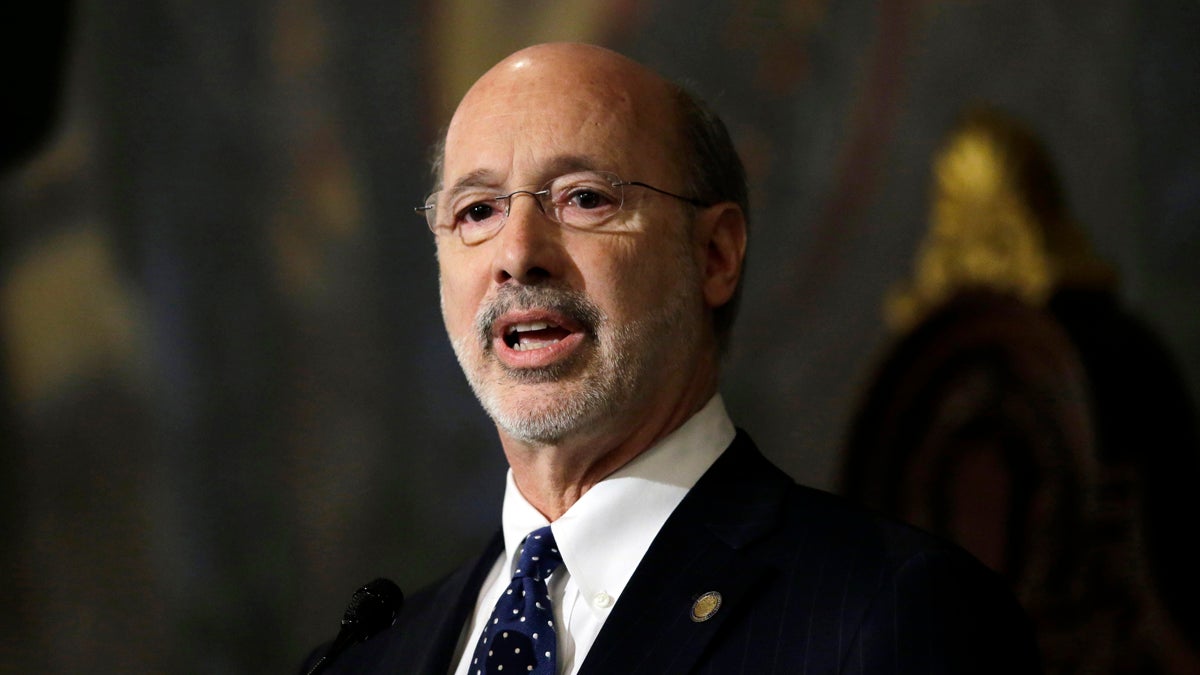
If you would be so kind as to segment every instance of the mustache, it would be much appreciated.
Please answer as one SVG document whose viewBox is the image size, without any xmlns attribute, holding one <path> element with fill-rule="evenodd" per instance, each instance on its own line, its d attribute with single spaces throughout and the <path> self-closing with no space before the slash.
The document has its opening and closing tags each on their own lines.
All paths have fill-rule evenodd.
<svg viewBox="0 0 1200 675">
<path fill-rule="evenodd" d="M 503 315 L 513 310 L 547 309 L 563 315 L 580 325 L 588 335 L 593 335 L 603 319 L 602 311 L 583 292 L 567 288 L 551 286 L 514 286 L 502 286 L 495 296 L 476 314 L 475 329 L 479 341 L 486 349 L 490 344 L 495 323 Z"/>
</svg>

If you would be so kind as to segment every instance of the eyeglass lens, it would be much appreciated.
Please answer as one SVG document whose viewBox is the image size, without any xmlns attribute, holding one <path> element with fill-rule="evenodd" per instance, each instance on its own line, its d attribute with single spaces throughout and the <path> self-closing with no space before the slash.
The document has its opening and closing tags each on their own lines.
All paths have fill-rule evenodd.
<svg viewBox="0 0 1200 675">
<path fill-rule="evenodd" d="M 580 228 L 586 228 L 598 226 L 619 212 L 623 203 L 623 184 L 615 175 L 602 172 L 575 172 L 552 179 L 539 190 L 517 190 L 504 195 L 496 195 L 494 190 L 484 187 L 469 187 L 433 194 L 427 199 L 424 214 L 431 229 L 448 228 L 457 231 L 466 243 L 483 240 L 499 229 L 521 195 L 535 198 L 541 211 L 557 223 Z"/>
</svg>

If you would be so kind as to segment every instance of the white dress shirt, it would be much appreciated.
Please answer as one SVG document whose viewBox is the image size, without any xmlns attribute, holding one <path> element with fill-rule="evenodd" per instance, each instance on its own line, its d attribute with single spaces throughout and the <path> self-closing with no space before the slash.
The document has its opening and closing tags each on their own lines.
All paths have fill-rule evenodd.
<svg viewBox="0 0 1200 675">
<path fill-rule="evenodd" d="M 564 564 L 547 580 L 557 629 L 558 672 L 562 675 L 575 675 L 637 566 L 666 520 L 699 478 L 734 439 L 735 430 L 719 394 L 674 432 L 590 489 L 551 526 Z M 521 542 L 532 531 L 551 523 L 522 496 L 508 471 L 502 516 L 505 549 L 482 586 L 471 622 L 459 639 L 456 675 L 472 675 L 470 668 L 475 646 L 500 594 L 509 585 Z"/>
</svg>

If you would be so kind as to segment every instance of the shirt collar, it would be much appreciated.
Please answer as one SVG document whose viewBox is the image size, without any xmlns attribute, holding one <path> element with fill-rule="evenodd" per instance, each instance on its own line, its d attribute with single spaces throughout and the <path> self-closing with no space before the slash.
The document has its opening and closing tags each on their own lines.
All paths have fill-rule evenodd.
<svg viewBox="0 0 1200 675">
<path fill-rule="evenodd" d="M 617 599 L 663 524 L 695 483 L 732 441 L 737 433 L 718 393 L 699 411 L 672 433 L 590 489 L 554 523 L 552 529 L 566 568 L 586 598 L 603 592 Z M 511 570 L 521 543 L 529 532 L 549 524 L 546 518 L 525 500 L 516 486 L 510 469 L 507 478 L 502 517 L 507 566 Z"/>
</svg>

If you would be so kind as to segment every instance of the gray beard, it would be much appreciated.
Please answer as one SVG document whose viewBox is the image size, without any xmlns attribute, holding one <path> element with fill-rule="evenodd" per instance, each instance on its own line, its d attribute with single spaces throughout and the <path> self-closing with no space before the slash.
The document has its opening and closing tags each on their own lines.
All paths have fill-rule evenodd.
<svg viewBox="0 0 1200 675">
<path fill-rule="evenodd" d="M 698 285 L 682 278 L 667 300 L 655 313 L 619 328 L 610 325 L 606 316 L 581 292 L 558 288 L 527 286 L 504 291 L 478 315 L 474 335 L 454 341 L 455 353 L 474 393 L 493 421 L 512 438 L 533 445 L 554 445 L 590 427 L 596 422 L 613 416 L 654 389 L 652 368 L 684 367 L 697 341 L 697 336 L 686 329 L 688 313 L 700 303 Z M 492 326 L 498 317 L 516 307 L 548 307 L 565 314 L 584 326 L 591 348 L 564 361 L 544 368 L 514 369 L 503 365 L 492 353 Z M 507 395 L 509 386 L 555 382 L 581 371 L 585 372 L 576 389 L 556 398 L 531 405 L 514 406 Z M 494 378 L 483 374 L 483 368 L 470 367 L 469 350 L 478 347 L 484 359 L 500 365 L 500 375 Z"/>
</svg>

